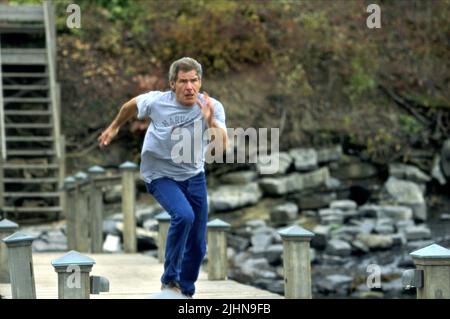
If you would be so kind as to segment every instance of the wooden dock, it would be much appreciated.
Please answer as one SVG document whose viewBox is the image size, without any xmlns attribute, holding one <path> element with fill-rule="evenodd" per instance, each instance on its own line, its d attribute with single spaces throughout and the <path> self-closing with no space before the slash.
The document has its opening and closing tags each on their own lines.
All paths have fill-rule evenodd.
<svg viewBox="0 0 450 319">
<path fill-rule="evenodd" d="M 110 287 L 109 292 L 96 295 L 90 295 L 90 299 L 147 299 L 151 295 L 160 291 L 160 278 L 164 267 L 156 258 L 140 254 L 86 254 L 96 261 L 90 274 L 105 277 L 109 280 Z M 196 286 L 197 292 L 194 299 L 279 299 L 283 296 L 250 286 L 242 284 L 232 280 L 208 281 L 206 273 L 202 271 Z M 33 259 L 36 289 L 36 298 L 41 299 L 57 299 L 57 275 L 50 262 L 60 257 L 65 253 L 33 253 Z M 0 295 L 4 298 L 11 298 L 10 284 L 0 284 Z"/>
</svg>

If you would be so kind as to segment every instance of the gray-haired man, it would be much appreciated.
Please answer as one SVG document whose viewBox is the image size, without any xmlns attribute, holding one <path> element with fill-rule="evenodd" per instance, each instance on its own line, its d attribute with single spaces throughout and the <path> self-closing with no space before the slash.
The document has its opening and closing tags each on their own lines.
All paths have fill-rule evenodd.
<svg viewBox="0 0 450 319">
<path fill-rule="evenodd" d="M 208 140 L 193 133 L 195 128 L 201 127 L 203 132 L 209 130 L 221 145 L 221 149 L 226 149 L 227 139 L 224 108 L 220 102 L 208 96 L 206 92 L 200 94 L 202 75 L 202 67 L 195 59 L 185 57 L 172 63 L 169 73 L 170 92 L 152 91 L 138 96 L 125 103 L 112 123 L 101 135 L 98 140 L 101 147 L 107 146 L 117 134 L 121 126 L 129 119 L 136 115 L 141 119 L 151 118 L 151 123 L 146 133 L 142 149 L 140 170 L 148 190 L 171 216 L 171 221 L 166 244 L 164 271 L 161 280 L 164 288 L 173 289 L 191 297 L 195 291 L 195 284 L 206 249 L 206 225 L 208 217 L 206 183 L 204 171 L 205 154 Z M 175 142 L 173 136 L 180 128 L 191 133 L 192 140 L 199 137 L 202 141 L 193 141 L 197 145 L 201 145 L 201 152 L 193 151 L 190 161 L 180 161 L 174 158 L 173 147 L 180 142 Z M 192 150 L 191 144 L 182 151 Z M 181 142 L 193 143 L 190 138 Z"/>
</svg>

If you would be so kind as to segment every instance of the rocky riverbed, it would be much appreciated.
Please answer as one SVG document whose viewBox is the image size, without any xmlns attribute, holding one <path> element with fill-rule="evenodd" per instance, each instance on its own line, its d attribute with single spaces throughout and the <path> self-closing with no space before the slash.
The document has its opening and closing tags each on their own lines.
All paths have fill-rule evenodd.
<svg viewBox="0 0 450 319">
<path fill-rule="evenodd" d="M 228 234 L 229 278 L 282 294 L 283 288 L 282 241 L 277 232 L 287 226 L 297 224 L 315 233 L 311 247 L 313 297 L 326 298 L 415 298 L 415 290 L 405 291 L 401 284 L 401 275 L 405 269 L 414 267 L 408 253 L 436 242 L 445 247 L 450 247 L 450 200 L 448 194 L 447 176 L 436 158 L 428 171 L 413 165 L 394 163 L 384 167 L 363 161 L 357 157 L 343 154 L 340 145 L 317 149 L 296 148 L 279 154 L 280 164 L 277 172 L 269 176 L 260 174 L 264 169 L 264 160 L 243 170 L 208 176 L 209 191 L 210 219 L 219 218 L 230 223 L 233 227 Z M 155 256 L 157 245 L 157 223 L 154 217 L 163 209 L 145 193 L 145 187 L 139 185 L 140 194 L 137 208 L 138 250 Z M 120 212 L 120 185 L 105 191 L 104 248 L 106 252 L 116 253 L 122 251 L 122 241 L 123 217 Z M 34 251 L 62 251 L 66 249 L 65 227 L 63 223 L 23 229 L 38 238 L 33 244 Z M 380 286 L 369 288 L 371 275 L 375 270 L 380 272 Z"/>
</svg>

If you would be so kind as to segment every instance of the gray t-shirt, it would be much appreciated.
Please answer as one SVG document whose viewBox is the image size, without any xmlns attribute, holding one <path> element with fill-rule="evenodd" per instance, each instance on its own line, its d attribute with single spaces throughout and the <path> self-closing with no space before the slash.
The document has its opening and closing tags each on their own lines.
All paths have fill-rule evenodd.
<svg viewBox="0 0 450 319">
<path fill-rule="evenodd" d="M 204 133 L 207 128 L 206 122 L 203 118 L 200 107 L 196 104 L 191 107 L 182 106 L 176 99 L 175 93 L 171 92 L 151 91 L 136 97 L 139 119 L 151 118 L 151 122 L 146 133 L 141 154 L 140 173 L 145 182 L 149 183 L 153 180 L 162 177 L 168 177 L 178 181 L 185 180 L 196 175 L 204 170 L 205 154 L 207 150 L 208 141 Z M 212 98 L 214 109 L 214 118 L 216 123 L 226 131 L 225 116 L 224 108 L 220 102 Z M 204 97 L 200 93 L 200 100 L 205 104 Z M 182 151 L 174 153 L 174 148 L 178 151 L 182 145 Z M 186 153 L 190 160 L 186 161 Z"/>
</svg>

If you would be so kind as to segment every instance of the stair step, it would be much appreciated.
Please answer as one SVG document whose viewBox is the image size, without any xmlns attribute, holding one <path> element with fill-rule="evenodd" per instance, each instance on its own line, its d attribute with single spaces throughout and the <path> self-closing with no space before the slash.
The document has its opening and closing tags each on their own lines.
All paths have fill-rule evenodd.
<svg viewBox="0 0 450 319">
<path fill-rule="evenodd" d="M 41 23 L 26 24 L 20 23 L 10 23 L 6 24 L 1 24 L 0 27 L 0 34 L 5 33 L 16 33 L 14 34 L 21 33 L 44 33 L 45 31 L 45 25 Z"/>
<path fill-rule="evenodd" d="M 45 49 L 31 48 L 33 49 L 16 48 L 12 49 L 11 47 L 6 49 L 1 49 L 2 59 L 2 64 L 7 65 L 47 65 L 47 57 Z"/>
<path fill-rule="evenodd" d="M 57 192 L 4 192 L 3 195 L 3 197 L 59 197 L 61 193 Z"/>
<path fill-rule="evenodd" d="M 37 72 L 4 72 L 3 74 L 2 72 L 3 78 L 22 78 L 27 77 L 40 78 L 44 78 L 48 77 L 48 74 L 47 73 Z"/>
<path fill-rule="evenodd" d="M 8 170 L 27 169 L 46 169 L 44 170 L 51 169 L 59 169 L 59 166 L 56 164 L 17 164 L 5 163 L 4 165 L 3 163 L 3 168 Z"/>
<path fill-rule="evenodd" d="M 15 98 L 9 97 L 4 97 L 4 102 L 5 104 L 10 103 L 48 103 L 50 102 L 50 98 L 42 97 L 13 97 Z"/>
<path fill-rule="evenodd" d="M 46 85 L 3 85 L 3 89 L 6 90 L 48 90 L 50 86 Z M 4 100 L 9 99 L 13 99 L 15 98 L 11 98 L 5 97 Z M 17 99 L 16 97 L 15 99 Z"/>
<path fill-rule="evenodd" d="M 52 124 L 42 123 L 18 123 L 14 124 L 5 124 L 5 128 L 22 128 L 45 129 L 49 129 L 53 128 L 53 126 Z"/>
<path fill-rule="evenodd" d="M 18 6 L 0 5 L 0 21 L 21 21 L 25 22 L 38 21 L 44 21 L 44 16 L 43 7 L 41 6 L 22 5 Z"/>
<path fill-rule="evenodd" d="M 5 178 L 2 180 L 6 183 L 21 183 L 26 184 L 45 183 L 56 183 L 58 182 L 58 178 L 31 178 L 33 179 L 25 178 Z"/>
<path fill-rule="evenodd" d="M 14 212 L 32 213 L 39 212 L 63 212 L 62 207 L 53 206 L 45 207 L 9 207 L 7 206 L 2 208 L 3 211 L 11 213 Z"/>
<path fill-rule="evenodd" d="M 55 151 L 51 150 L 44 150 L 46 149 L 40 150 L 20 150 L 14 149 L 12 150 L 10 149 L 6 151 L 6 154 L 9 156 L 30 156 L 37 155 L 35 156 L 46 155 L 55 155 Z"/>
<path fill-rule="evenodd" d="M 52 141 L 55 139 L 51 136 L 22 136 L 18 137 L 14 136 L 15 137 L 6 137 L 5 140 L 7 142 L 23 142 L 38 141 L 36 142 L 45 141 Z"/>
<path fill-rule="evenodd" d="M 43 115 L 51 115 L 52 113 L 51 111 L 43 110 L 5 110 L 4 113 L 6 115 L 20 115 L 24 116 Z"/>
</svg>

